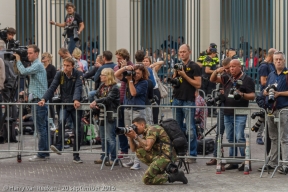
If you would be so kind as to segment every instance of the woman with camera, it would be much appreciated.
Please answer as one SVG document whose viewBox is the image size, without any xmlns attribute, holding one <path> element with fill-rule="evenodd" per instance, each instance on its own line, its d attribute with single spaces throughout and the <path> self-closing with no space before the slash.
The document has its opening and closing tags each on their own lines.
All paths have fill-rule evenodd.
<svg viewBox="0 0 288 192">
<path fill-rule="evenodd" d="M 100 160 L 95 160 L 94 163 L 97 164 L 102 164 L 104 157 L 109 157 L 110 152 L 110 161 L 109 158 L 105 160 L 105 165 L 108 166 L 112 165 L 114 160 L 116 159 L 116 141 L 115 126 L 116 122 L 114 116 L 113 118 L 113 113 L 115 113 L 120 103 L 120 94 L 119 89 L 116 82 L 113 69 L 109 68 L 106 68 L 102 70 L 100 77 L 101 83 L 95 94 L 96 98 L 90 105 L 90 109 L 100 109 L 99 122 L 100 135 L 102 148 L 102 151 L 105 152 L 105 142 L 107 147 L 106 154 L 102 153 Z M 106 119 L 104 119 L 104 112 L 103 105 L 105 106 L 107 113 Z M 106 120 L 106 131 L 105 129 L 105 125 L 104 121 Z"/>
<path fill-rule="evenodd" d="M 115 74 L 116 78 L 122 81 L 127 82 L 126 90 L 124 100 L 124 105 L 141 105 L 138 107 L 128 107 L 126 106 L 124 110 L 124 120 L 125 126 L 128 126 L 132 124 L 132 120 L 137 117 L 141 117 L 146 119 L 146 115 L 145 108 L 146 98 L 147 94 L 148 84 L 147 80 L 149 75 L 148 71 L 144 65 L 137 65 L 135 66 L 126 66 L 122 68 L 115 72 Z M 140 169 L 140 165 L 139 160 L 138 158 L 135 158 L 133 162 L 132 158 L 131 161 L 122 165 L 125 167 L 130 167 L 130 169 L 136 170 Z"/>
</svg>

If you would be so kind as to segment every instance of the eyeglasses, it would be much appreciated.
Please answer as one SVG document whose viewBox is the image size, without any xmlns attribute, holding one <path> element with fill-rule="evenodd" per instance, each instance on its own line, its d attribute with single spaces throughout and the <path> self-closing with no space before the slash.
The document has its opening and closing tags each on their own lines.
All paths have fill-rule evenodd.
<svg viewBox="0 0 288 192">
<path fill-rule="evenodd" d="M 41 59 L 43 60 L 47 57 L 44 56 L 43 55 Z"/>
</svg>

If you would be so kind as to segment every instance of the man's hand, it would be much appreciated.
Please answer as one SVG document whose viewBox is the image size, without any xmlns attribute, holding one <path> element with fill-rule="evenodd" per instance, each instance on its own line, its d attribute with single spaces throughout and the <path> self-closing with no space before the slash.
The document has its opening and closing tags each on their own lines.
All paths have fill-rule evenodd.
<svg viewBox="0 0 288 192">
<path fill-rule="evenodd" d="M 97 105 L 96 101 L 92 101 L 94 102 L 90 103 L 90 108 L 93 109 L 98 108 Z"/>
<path fill-rule="evenodd" d="M 181 69 L 183 70 L 177 70 L 178 74 L 182 77 L 186 76 L 186 74 L 184 70 L 184 68 Z"/>
<path fill-rule="evenodd" d="M 99 67 L 103 66 L 98 62 L 95 62 L 94 66 L 99 68 Z"/>
<path fill-rule="evenodd" d="M 43 107 L 45 104 L 45 100 L 44 99 L 40 99 L 42 100 L 38 102 L 38 106 Z"/>
<path fill-rule="evenodd" d="M 267 93 L 266 89 L 263 90 L 263 95 L 266 96 L 268 96 L 268 91 Z"/>
<path fill-rule="evenodd" d="M 132 81 L 132 75 L 130 76 L 126 76 L 126 78 L 128 81 Z"/>
<path fill-rule="evenodd" d="M 16 57 L 16 61 L 20 61 L 20 56 L 18 54 L 14 53 L 13 55 Z"/>
<path fill-rule="evenodd" d="M 132 139 L 134 139 L 135 138 L 137 134 L 136 133 L 132 128 L 126 135 L 125 133 L 126 136 Z"/>
<path fill-rule="evenodd" d="M 282 95 L 279 95 L 282 93 L 280 92 L 275 91 L 274 94 L 275 99 L 276 98 Z"/>
<path fill-rule="evenodd" d="M 54 21 L 50 21 L 50 24 L 55 25 L 55 22 Z"/>
<path fill-rule="evenodd" d="M 224 67 L 221 67 L 217 69 L 216 72 L 217 73 L 223 73 L 225 69 Z"/>
<path fill-rule="evenodd" d="M 127 61 L 125 60 L 123 60 L 120 62 L 121 68 L 127 66 Z"/>
<path fill-rule="evenodd" d="M 78 100 L 74 100 L 74 108 L 77 109 L 80 107 L 80 102 Z"/>
<path fill-rule="evenodd" d="M 77 31 L 77 33 L 79 36 L 81 32 L 79 31 Z"/>
</svg>

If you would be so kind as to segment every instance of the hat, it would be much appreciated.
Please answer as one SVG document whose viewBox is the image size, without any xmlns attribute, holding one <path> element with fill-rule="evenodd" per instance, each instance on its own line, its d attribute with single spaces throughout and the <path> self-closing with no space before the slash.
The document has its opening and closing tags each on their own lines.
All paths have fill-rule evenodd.
<svg viewBox="0 0 288 192">
<path fill-rule="evenodd" d="M 216 48 L 210 48 L 210 53 L 218 53 Z"/>
<path fill-rule="evenodd" d="M 213 48 L 217 48 L 217 45 L 214 43 L 210 43 L 210 47 Z"/>
</svg>

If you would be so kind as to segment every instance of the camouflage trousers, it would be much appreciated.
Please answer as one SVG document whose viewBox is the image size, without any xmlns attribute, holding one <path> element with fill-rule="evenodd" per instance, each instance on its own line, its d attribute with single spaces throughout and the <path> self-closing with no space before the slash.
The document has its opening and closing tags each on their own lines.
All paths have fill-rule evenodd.
<svg viewBox="0 0 288 192">
<path fill-rule="evenodd" d="M 168 180 L 168 175 L 169 174 L 165 173 L 165 170 L 170 161 L 170 159 L 163 155 L 157 155 L 157 156 L 152 152 L 146 151 L 143 149 L 138 149 L 136 155 L 137 153 L 137 156 L 140 160 L 142 162 L 149 166 L 144 175 L 142 179 L 143 179 L 143 182 L 147 185 L 154 185 L 166 183 Z"/>
</svg>

